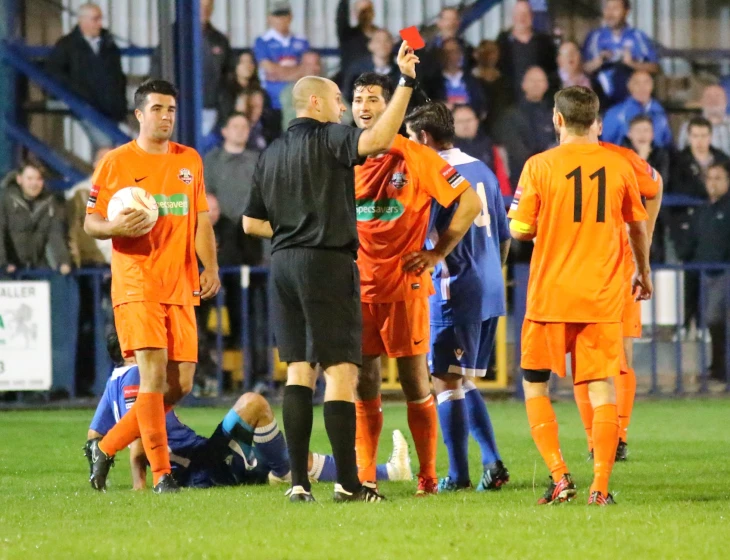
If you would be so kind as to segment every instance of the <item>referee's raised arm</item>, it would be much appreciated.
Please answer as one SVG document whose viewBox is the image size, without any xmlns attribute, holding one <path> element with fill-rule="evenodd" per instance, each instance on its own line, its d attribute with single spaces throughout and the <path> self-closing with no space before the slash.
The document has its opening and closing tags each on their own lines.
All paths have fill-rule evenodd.
<svg viewBox="0 0 730 560">
<path fill-rule="evenodd" d="M 391 145 L 403 120 L 415 81 L 415 69 L 418 59 L 403 42 L 398 55 L 398 64 L 402 73 L 401 81 L 384 115 L 372 129 L 367 131 L 339 124 L 345 109 L 339 88 L 330 80 L 313 76 L 304 77 L 296 83 L 292 93 L 296 114 L 284 134 L 263 151 L 257 164 L 243 217 L 243 227 L 248 234 L 272 238 L 271 274 L 271 298 L 272 322 L 280 359 L 287 363 L 287 384 L 284 394 L 284 424 L 290 459 L 292 487 L 288 494 L 290 501 L 313 501 L 308 474 L 308 453 L 313 421 L 312 396 L 317 375 L 314 366 L 319 363 L 324 370 L 327 384 L 324 407 L 324 420 L 337 468 L 334 501 L 382 501 L 375 487 L 361 484 L 358 478 L 355 451 L 356 424 L 354 399 L 358 368 L 362 361 L 362 326 L 359 271 L 356 263 L 358 244 L 355 200 L 354 167 L 364 161 L 366 156 L 386 151 Z"/>
</svg>

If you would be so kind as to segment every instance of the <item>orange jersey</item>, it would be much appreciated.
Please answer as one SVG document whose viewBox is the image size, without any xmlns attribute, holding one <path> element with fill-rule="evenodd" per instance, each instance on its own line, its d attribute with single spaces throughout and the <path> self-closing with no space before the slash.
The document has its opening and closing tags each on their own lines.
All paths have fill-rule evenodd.
<svg viewBox="0 0 730 560">
<path fill-rule="evenodd" d="M 631 164 L 635 172 L 640 193 L 643 197 L 651 199 L 657 196 L 659 190 L 661 178 L 658 172 L 647 162 L 632 150 L 611 143 L 599 142 L 600 145 L 625 157 Z M 629 242 L 628 234 L 625 228 L 622 231 L 622 242 L 625 264 L 625 275 L 627 280 L 631 281 L 635 268 L 633 254 Z"/>
<path fill-rule="evenodd" d="M 624 301 L 624 266 L 621 236 L 627 222 L 644 220 L 648 217 L 642 203 L 634 170 L 624 157 L 596 144 L 565 144 L 530 158 L 524 167 L 509 215 L 515 222 L 512 229 L 537 227 L 537 233 L 530 271 L 526 317 L 533 321 L 579 323 L 621 322 Z"/>
<path fill-rule="evenodd" d="M 159 220 L 148 234 L 135 238 L 113 237 L 112 267 L 112 301 L 115 306 L 125 303 L 144 301 L 178 305 L 193 305 L 199 303 L 199 277 L 195 246 L 195 236 L 198 212 L 208 211 L 203 178 L 203 165 L 200 156 L 194 149 L 170 141 L 168 154 L 150 154 L 141 149 L 134 140 L 106 154 L 92 176 L 92 187 L 86 213 L 97 213 L 106 219 L 108 203 L 116 191 L 129 186 L 140 186 L 153 195 L 158 205 Z"/>
<path fill-rule="evenodd" d="M 431 203 L 434 198 L 444 207 L 450 206 L 470 185 L 456 170 L 431 149 L 397 135 L 389 152 L 379 157 L 368 158 L 364 164 L 355 168 L 355 190 L 358 234 L 360 245 L 357 261 L 361 280 L 361 301 L 368 303 L 388 303 L 429 296 L 435 292 L 428 271 L 416 276 L 402 272 L 402 257 L 410 252 L 423 250 L 429 222 Z"/>
</svg>

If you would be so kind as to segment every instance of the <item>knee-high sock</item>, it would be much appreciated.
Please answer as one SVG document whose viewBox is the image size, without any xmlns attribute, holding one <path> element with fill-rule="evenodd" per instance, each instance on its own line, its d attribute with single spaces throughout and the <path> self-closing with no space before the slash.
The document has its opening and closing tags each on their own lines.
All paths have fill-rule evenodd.
<svg viewBox="0 0 730 560">
<path fill-rule="evenodd" d="M 468 456 L 468 445 L 469 431 L 467 407 L 463 389 L 459 389 L 443 391 L 437 395 L 439 420 L 443 439 L 448 452 L 449 460 L 449 478 L 459 484 L 466 484 L 470 483 Z"/>
<path fill-rule="evenodd" d="M 302 486 L 306 491 L 310 491 L 311 487 L 307 474 L 308 468 L 309 445 L 311 436 L 313 421 L 313 406 L 312 402 L 313 392 L 309 387 L 297 385 L 287 385 L 284 390 L 283 409 L 283 417 L 286 439 L 290 461 L 292 481 L 292 486 Z"/>
<path fill-rule="evenodd" d="M 334 456 L 338 481 L 346 491 L 351 492 L 357 491 L 361 484 L 358 477 L 355 447 L 356 427 L 355 403 L 344 401 L 326 401 L 324 405 L 324 423 Z"/>
<path fill-rule="evenodd" d="M 553 480 L 557 482 L 568 470 L 561 453 L 558 432 L 558 425 L 552 405 L 548 397 L 536 397 L 526 400 L 527 415 L 533 439 L 539 451 L 550 471 Z"/>
<path fill-rule="evenodd" d="M 369 481 L 376 482 L 376 469 L 378 445 L 383 423 L 383 417 L 381 405 L 381 396 L 371 400 L 356 401 L 356 450 L 359 478 L 362 482 Z"/>
<path fill-rule="evenodd" d="M 630 368 L 625 372 L 615 378 L 616 386 L 616 401 L 618 413 L 619 429 L 619 439 L 627 442 L 627 433 L 631 418 L 635 398 L 637 382 L 634 368 Z"/>
<path fill-rule="evenodd" d="M 434 397 L 430 394 L 426 399 L 407 403 L 407 413 L 408 423 L 414 442 L 420 465 L 419 476 L 424 478 L 433 479 L 437 478 L 436 471 L 436 457 L 438 430 L 438 422 Z"/>
<path fill-rule="evenodd" d="M 124 449 L 137 439 L 141 437 L 137 415 L 136 401 L 135 404 L 103 438 L 99 444 L 102 451 L 109 456 L 113 456 L 120 451 Z M 165 414 L 172 410 L 173 406 L 165 404 L 164 407 Z"/>
<path fill-rule="evenodd" d="M 153 483 L 156 485 L 160 477 L 171 472 L 165 418 L 164 397 L 162 393 L 139 393 L 135 405 L 137 409 L 137 415 L 142 443 L 153 474 Z"/>
<path fill-rule="evenodd" d="M 618 442 L 618 419 L 617 406 L 613 404 L 600 405 L 594 409 L 593 437 L 594 441 L 594 479 L 591 488 L 591 492 L 597 490 L 607 495 L 609 481 L 615 459 L 615 455 Z"/>
<path fill-rule="evenodd" d="M 282 478 L 290 472 L 290 463 L 288 451 L 284 437 L 279 428 L 277 421 L 274 419 L 272 423 L 262 426 L 258 426 L 253 433 L 253 441 L 255 448 L 262 460 L 275 476 Z"/>
<path fill-rule="evenodd" d="M 588 389 L 588 383 L 582 383 L 573 385 L 574 395 L 581 419 L 587 438 L 588 449 L 589 451 L 593 450 L 593 445 L 592 432 L 594 411 L 590 401 Z"/>
<path fill-rule="evenodd" d="M 487 466 L 501 459 L 497 446 L 493 428 L 484 400 L 481 394 L 477 389 L 473 382 L 465 379 L 463 386 L 468 414 L 468 421 L 470 433 L 477 442 L 480 448 L 483 466 Z"/>
</svg>

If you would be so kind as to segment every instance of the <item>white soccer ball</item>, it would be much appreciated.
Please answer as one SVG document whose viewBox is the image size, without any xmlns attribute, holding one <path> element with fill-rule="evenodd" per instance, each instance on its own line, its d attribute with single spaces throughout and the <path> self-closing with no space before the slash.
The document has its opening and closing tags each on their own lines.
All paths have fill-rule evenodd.
<svg viewBox="0 0 730 560">
<path fill-rule="evenodd" d="M 123 188 L 116 192 L 109 201 L 107 208 L 107 217 L 109 221 L 114 220 L 121 211 L 125 208 L 139 209 L 145 211 L 151 221 L 156 222 L 158 218 L 159 214 L 158 206 L 153 196 L 142 188 L 135 186 Z"/>
</svg>

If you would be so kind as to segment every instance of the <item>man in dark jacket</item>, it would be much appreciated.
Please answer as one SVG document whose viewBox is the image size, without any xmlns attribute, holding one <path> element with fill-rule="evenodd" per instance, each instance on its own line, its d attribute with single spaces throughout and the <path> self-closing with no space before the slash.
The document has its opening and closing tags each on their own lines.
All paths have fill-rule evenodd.
<svg viewBox="0 0 730 560">
<path fill-rule="evenodd" d="M 341 79 L 344 80 L 354 72 L 351 66 L 369 51 L 369 43 L 377 29 L 374 23 L 374 9 L 372 0 L 356 0 L 353 7 L 357 17 L 357 26 L 350 26 L 350 0 L 340 0 L 337 10 L 336 21 L 337 34 L 341 56 L 340 73 Z M 342 82 L 342 88 L 346 87 L 348 83 Z M 352 99 L 349 95 L 344 99 Z M 361 73 L 369 70 L 363 70 L 357 74 Z"/>
<path fill-rule="evenodd" d="M 120 52 L 111 34 L 102 27 L 103 14 L 100 8 L 92 3 L 82 4 L 78 11 L 78 25 L 68 34 L 59 39 L 46 62 L 46 69 L 69 90 L 81 97 L 103 114 L 116 122 L 124 121 L 127 113 L 126 79 L 121 66 Z M 88 122 L 81 122 L 91 142 L 93 150 L 112 145 L 111 139 Z"/>
<path fill-rule="evenodd" d="M 54 268 L 67 275 L 71 270 L 71 258 L 66 242 L 66 235 L 61 207 L 51 193 L 44 189 L 44 182 L 42 172 L 37 166 L 26 162 L 18 171 L 17 184 L 8 185 L 0 197 L 0 269 L 10 273 L 23 268 Z"/>
</svg>

